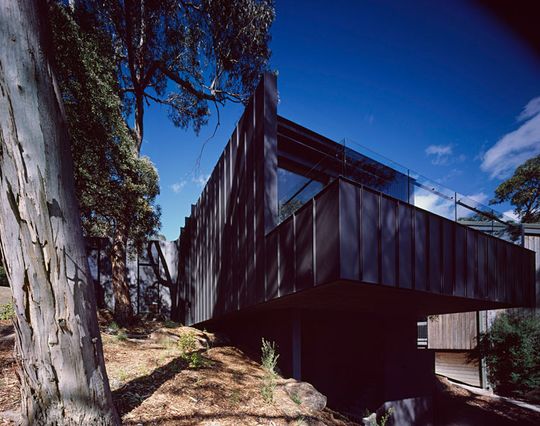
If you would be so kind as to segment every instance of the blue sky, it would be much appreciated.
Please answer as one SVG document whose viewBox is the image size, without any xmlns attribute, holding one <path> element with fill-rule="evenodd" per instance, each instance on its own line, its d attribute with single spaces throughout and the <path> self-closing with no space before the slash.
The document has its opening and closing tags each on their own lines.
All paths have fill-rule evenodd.
<svg viewBox="0 0 540 426">
<path fill-rule="evenodd" d="M 457 0 L 450 2 L 416 1 L 284 1 L 276 0 L 277 17 L 272 29 L 272 56 L 270 68 L 279 72 L 278 83 L 280 102 L 277 113 L 337 141 L 348 138 L 480 202 L 488 202 L 496 186 L 524 160 L 540 152 L 540 59 L 494 18 L 470 2 Z M 229 105 L 221 111 L 221 124 L 215 136 L 206 145 L 198 169 L 195 164 L 203 144 L 213 133 L 216 121 L 211 120 L 198 137 L 193 132 L 176 129 L 167 118 L 167 110 L 159 106 L 150 106 L 145 117 L 145 135 L 142 152 L 153 160 L 159 171 L 161 191 L 158 201 L 162 208 L 162 233 L 169 239 L 175 239 L 200 192 L 242 112 L 239 105 Z M 511 208 L 504 204 L 499 210 L 506 211 Z"/>
</svg>

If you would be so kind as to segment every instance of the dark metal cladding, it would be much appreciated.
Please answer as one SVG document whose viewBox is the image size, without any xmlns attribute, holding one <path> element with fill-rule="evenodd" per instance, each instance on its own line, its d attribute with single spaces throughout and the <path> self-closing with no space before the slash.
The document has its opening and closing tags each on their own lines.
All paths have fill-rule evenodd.
<svg viewBox="0 0 540 426">
<path fill-rule="evenodd" d="M 181 308 L 187 324 L 196 324 L 259 305 L 279 304 L 299 308 L 314 306 L 336 309 L 346 306 L 372 310 L 393 309 L 418 314 L 438 313 L 528 305 L 534 297 L 534 254 L 528 250 L 410 205 L 408 177 L 277 115 L 277 92 L 275 75 L 265 74 L 254 94 L 181 232 L 179 246 L 179 294 L 186 303 Z M 279 173 L 301 181 L 301 187 L 311 190 L 295 209 L 280 211 L 286 203 L 279 199 Z M 391 177 L 389 186 L 380 182 L 383 177 Z M 325 294 L 330 298 L 321 301 L 319 294 Z"/>
</svg>

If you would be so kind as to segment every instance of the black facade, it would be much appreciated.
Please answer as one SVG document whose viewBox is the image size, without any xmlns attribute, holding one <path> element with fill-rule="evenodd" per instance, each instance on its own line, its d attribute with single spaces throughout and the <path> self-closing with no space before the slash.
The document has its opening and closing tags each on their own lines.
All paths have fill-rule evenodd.
<svg viewBox="0 0 540 426">
<path fill-rule="evenodd" d="M 276 77 L 266 73 L 253 96 L 181 232 L 179 242 L 179 299 L 186 303 L 179 308 L 186 324 L 226 332 L 238 346 L 257 356 L 262 337 L 277 342 L 282 374 L 311 382 L 328 397 L 330 406 L 355 416 L 392 402 L 394 424 L 432 424 L 431 398 L 434 374 L 434 352 L 417 349 L 417 320 L 425 315 L 531 305 L 534 301 L 535 258 L 532 251 L 492 235 L 515 240 L 515 230 L 493 216 L 487 234 L 476 229 L 485 223 L 476 221 L 469 227 L 458 214 L 467 205 L 456 196 L 445 197 L 454 201 L 454 221 L 415 206 L 415 195 L 431 189 L 422 178 L 390 167 L 356 151 L 344 143 L 339 144 L 277 115 Z"/>
<path fill-rule="evenodd" d="M 247 309 L 288 308 L 339 308 L 370 310 L 377 302 L 383 305 L 406 299 L 407 305 L 397 303 L 393 309 L 421 315 L 529 305 L 534 295 L 534 255 L 531 251 L 411 205 L 410 179 L 403 174 L 277 115 L 276 76 L 266 74 L 246 109 L 181 233 L 179 267 L 181 296 L 187 303 L 185 323 L 197 324 Z M 281 175 L 295 182 L 286 192 L 281 190 Z"/>
</svg>

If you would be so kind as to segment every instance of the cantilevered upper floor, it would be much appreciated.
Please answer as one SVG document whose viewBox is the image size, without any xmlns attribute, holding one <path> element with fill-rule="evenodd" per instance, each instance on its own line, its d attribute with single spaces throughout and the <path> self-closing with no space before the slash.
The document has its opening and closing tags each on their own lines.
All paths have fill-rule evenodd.
<svg viewBox="0 0 540 426">
<path fill-rule="evenodd" d="M 337 143 L 277 115 L 276 77 L 266 73 L 247 107 L 180 235 L 180 293 L 186 304 L 186 324 L 199 323 L 243 310 L 289 308 L 376 311 L 391 309 L 420 315 L 529 305 L 534 298 L 534 253 L 520 246 L 520 228 L 493 211 L 401 167 L 366 152 L 347 141 Z"/>
</svg>

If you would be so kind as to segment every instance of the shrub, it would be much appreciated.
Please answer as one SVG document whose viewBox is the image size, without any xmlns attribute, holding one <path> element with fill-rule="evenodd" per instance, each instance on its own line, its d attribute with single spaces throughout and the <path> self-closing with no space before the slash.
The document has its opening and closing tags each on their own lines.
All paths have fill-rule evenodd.
<svg viewBox="0 0 540 426">
<path fill-rule="evenodd" d="M 274 393 L 276 386 L 276 381 L 277 375 L 276 368 L 279 355 L 276 350 L 275 343 L 267 341 L 263 337 L 262 341 L 261 354 L 261 363 L 265 373 L 263 377 L 263 382 L 261 388 L 261 396 L 266 403 L 272 403 L 274 399 Z"/>
<path fill-rule="evenodd" d="M 118 341 L 127 341 L 128 337 L 127 333 L 126 332 L 123 328 L 121 328 L 116 332 L 115 337 Z"/>
<path fill-rule="evenodd" d="M 197 369 L 205 367 L 211 365 L 210 361 L 203 356 L 198 350 L 197 339 L 193 333 L 189 332 L 181 335 L 178 344 L 180 351 L 182 352 L 181 357 L 188 365 L 189 368 Z"/>
<path fill-rule="evenodd" d="M 181 334 L 179 339 L 178 344 L 180 351 L 184 354 L 196 351 L 197 349 L 197 340 L 194 334 L 190 332 L 189 332 Z"/>
<path fill-rule="evenodd" d="M 480 336 L 479 343 L 475 354 L 485 357 L 489 380 L 499 394 L 524 398 L 528 394 L 538 393 L 540 389 L 540 333 L 540 318 L 531 315 L 512 313 L 503 313 L 496 318 L 488 332 Z"/>
<path fill-rule="evenodd" d="M 277 353 L 274 342 L 266 341 L 263 337 L 262 341 L 261 354 L 262 352 L 261 361 L 262 365 L 265 370 L 274 374 L 276 374 L 276 370 L 275 370 L 279 356 Z"/>
<path fill-rule="evenodd" d="M 394 411 L 394 407 L 389 407 L 385 412 L 378 416 L 374 413 L 370 414 L 368 409 L 366 412 L 364 420 L 364 424 L 366 424 L 369 426 L 386 426 L 387 423 L 392 415 Z M 380 421 L 376 421 L 378 417 Z"/>
<path fill-rule="evenodd" d="M 15 315 L 13 302 L 8 303 L 3 305 L 0 305 L 0 320 L 11 320 L 14 316 Z"/>
</svg>

